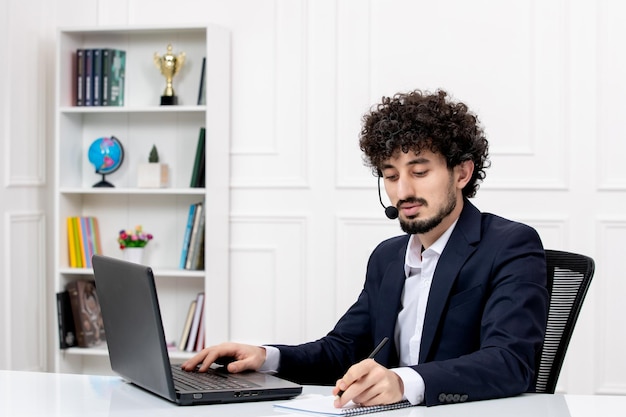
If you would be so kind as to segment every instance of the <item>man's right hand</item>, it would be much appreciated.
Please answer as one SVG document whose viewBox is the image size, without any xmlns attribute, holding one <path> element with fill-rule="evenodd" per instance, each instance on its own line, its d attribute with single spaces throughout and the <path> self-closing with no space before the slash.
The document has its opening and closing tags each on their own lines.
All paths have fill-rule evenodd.
<svg viewBox="0 0 626 417">
<path fill-rule="evenodd" d="M 204 349 L 190 359 L 184 362 L 181 366 L 183 370 L 190 371 L 206 372 L 213 363 L 228 362 L 225 366 L 228 372 L 235 373 L 246 371 L 246 370 L 255 371 L 261 368 L 266 358 L 266 351 L 264 347 L 235 343 L 223 343 L 218 345 L 209 347 Z"/>
</svg>

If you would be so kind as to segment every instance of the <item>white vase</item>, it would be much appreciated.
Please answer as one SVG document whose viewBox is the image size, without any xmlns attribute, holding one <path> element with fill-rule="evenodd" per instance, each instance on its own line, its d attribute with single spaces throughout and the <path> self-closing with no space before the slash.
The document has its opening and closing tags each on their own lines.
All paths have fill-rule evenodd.
<svg viewBox="0 0 626 417">
<path fill-rule="evenodd" d="M 124 260 L 131 262 L 141 264 L 143 263 L 144 248 L 140 247 L 128 247 L 124 249 L 123 250 Z"/>
</svg>

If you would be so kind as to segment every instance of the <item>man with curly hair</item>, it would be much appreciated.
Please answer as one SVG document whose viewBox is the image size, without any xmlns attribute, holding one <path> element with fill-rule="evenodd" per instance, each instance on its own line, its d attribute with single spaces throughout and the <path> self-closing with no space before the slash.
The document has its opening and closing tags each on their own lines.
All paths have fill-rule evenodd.
<svg viewBox="0 0 626 417">
<path fill-rule="evenodd" d="M 351 401 L 364 405 L 388 404 L 404 400 L 414 404 L 434 405 L 511 396 L 534 390 L 534 376 L 545 332 L 548 299 L 545 257 L 541 241 L 536 231 L 529 226 L 479 211 L 468 199 L 474 196 L 489 164 L 487 140 L 476 116 L 463 103 L 451 101 L 445 91 L 430 93 L 417 90 L 385 99 L 364 116 L 359 144 L 366 163 L 384 184 L 387 195 L 397 210 L 401 228 L 407 234 L 382 241 L 370 256 L 363 290 L 356 301 L 327 335 L 318 340 L 295 346 L 280 345 L 260 346 L 226 343 L 207 348 L 183 364 L 183 369 L 192 370 L 199 364 L 202 372 L 221 357 L 230 357 L 233 361 L 227 365 L 230 372 L 249 370 L 268 371 L 301 383 L 334 384 L 335 406 L 340 407 Z M 389 341 L 373 359 L 363 359 L 385 336 Z"/>
</svg>

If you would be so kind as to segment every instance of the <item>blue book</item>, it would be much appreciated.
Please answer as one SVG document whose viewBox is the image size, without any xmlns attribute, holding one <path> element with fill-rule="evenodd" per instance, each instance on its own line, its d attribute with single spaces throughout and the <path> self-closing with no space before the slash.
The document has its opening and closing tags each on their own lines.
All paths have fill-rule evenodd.
<svg viewBox="0 0 626 417">
<path fill-rule="evenodd" d="M 196 208 L 196 204 L 190 204 L 188 219 L 184 236 L 182 248 L 181 257 L 179 265 L 180 269 L 185 269 L 186 262 L 189 249 L 189 244 L 192 230 L 193 226 L 195 212 Z"/>
</svg>

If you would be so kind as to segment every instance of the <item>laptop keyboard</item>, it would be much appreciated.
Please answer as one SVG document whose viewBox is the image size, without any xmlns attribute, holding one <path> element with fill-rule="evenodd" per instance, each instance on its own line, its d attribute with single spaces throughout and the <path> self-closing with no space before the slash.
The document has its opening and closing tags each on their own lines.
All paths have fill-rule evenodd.
<svg viewBox="0 0 626 417">
<path fill-rule="evenodd" d="M 233 389 L 246 389 L 259 386 L 256 384 L 228 376 L 228 374 L 223 374 L 210 370 L 206 373 L 192 372 L 188 372 L 181 369 L 180 366 L 173 365 L 171 368 L 175 386 L 179 389 L 186 390 L 196 390 L 203 391 L 210 390 Z"/>
</svg>

